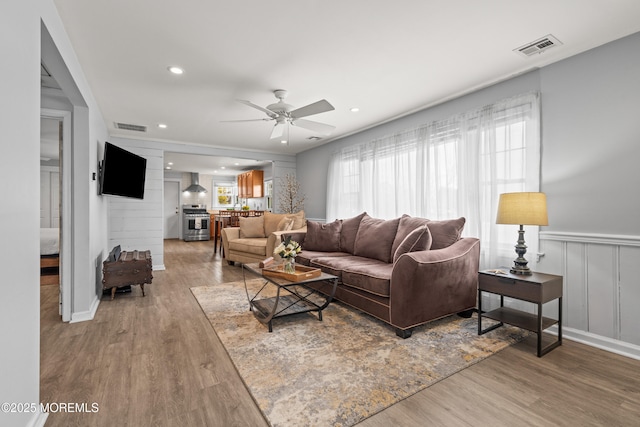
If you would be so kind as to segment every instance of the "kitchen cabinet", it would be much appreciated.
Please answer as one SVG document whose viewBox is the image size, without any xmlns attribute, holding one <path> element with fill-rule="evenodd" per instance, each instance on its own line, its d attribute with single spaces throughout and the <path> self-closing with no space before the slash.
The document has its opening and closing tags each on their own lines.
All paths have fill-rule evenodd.
<svg viewBox="0 0 640 427">
<path fill-rule="evenodd" d="M 264 171 L 260 170 L 252 170 L 241 174 L 237 176 L 239 198 L 257 198 L 264 197 Z"/>
</svg>

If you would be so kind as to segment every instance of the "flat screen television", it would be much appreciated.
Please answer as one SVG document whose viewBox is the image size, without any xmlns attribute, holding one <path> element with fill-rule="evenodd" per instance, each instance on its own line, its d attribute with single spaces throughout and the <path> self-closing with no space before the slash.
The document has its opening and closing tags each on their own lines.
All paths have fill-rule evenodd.
<svg viewBox="0 0 640 427">
<path fill-rule="evenodd" d="M 104 156 L 100 170 L 100 194 L 121 196 L 142 199 L 144 198 L 144 191 L 146 168 L 146 159 L 107 142 L 105 142 Z"/>
</svg>

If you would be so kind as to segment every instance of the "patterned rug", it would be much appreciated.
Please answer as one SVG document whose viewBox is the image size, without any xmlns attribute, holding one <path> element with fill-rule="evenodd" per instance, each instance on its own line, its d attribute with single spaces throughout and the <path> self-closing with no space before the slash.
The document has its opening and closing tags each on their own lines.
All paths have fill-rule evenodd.
<svg viewBox="0 0 640 427">
<path fill-rule="evenodd" d="M 224 346 L 257 404 L 272 426 L 351 426 L 409 396 L 523 339 L 528 333 L 508 325 L 481 336 L 477 336 L 477 318 L 464 319 L 454 315 L 416 328 L 410 338 L 404 340 L 396 336 L 393 328 L 363 313 L 334 301 L 323 312 L 323 321 L 319 322 L 315 313 L 303 313 L 274 320 L 272 333 L 253 316 L 249 309 L 244 283 L 240 281 L 210 286 L 195 287 L 191 290 Z M 247 281 L 251 295 L 264 282 L 259 279 Z"/>
</svg>

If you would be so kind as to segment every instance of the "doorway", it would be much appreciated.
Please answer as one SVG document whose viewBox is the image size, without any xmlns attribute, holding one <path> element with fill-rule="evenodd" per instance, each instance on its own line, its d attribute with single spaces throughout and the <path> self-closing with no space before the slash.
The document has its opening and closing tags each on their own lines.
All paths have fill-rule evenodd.
<svg viewBox="0 0 640 427">
<path fill-rule="evenodd" d="M 71 228 L 70 212 L 71 198 L 71 180 L 69 174 L 65 170 L 64 165 L 69 163 L 71 139 L 71 112 L 61 110 L 41 109 L 41 198 L 40 202 L 41 220 L 41 229 L 58 229 L 58 277 L 57 284 L 59 288 L 58 311 L 64 321 L 71 321 L 71 249 L 68 238 Z"/>
<path fill-rule="evenodd" d="M 163 227 L 164 231 L 163 239 L 180 239 L 180 181 L 169 181 L 165 180 L 164 183 L 164 215 L 163 213 L 164 223 Z"/>
</svg>

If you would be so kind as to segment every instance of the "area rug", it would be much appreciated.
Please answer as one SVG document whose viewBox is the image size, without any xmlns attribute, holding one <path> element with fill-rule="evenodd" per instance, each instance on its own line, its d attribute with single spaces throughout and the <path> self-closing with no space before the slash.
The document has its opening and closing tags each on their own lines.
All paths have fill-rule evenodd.
<svg viewBox="0 0 640 427">
<path fill-rule="evenodd" d="M 209 286 L 195 287 L 191 290 L 224 346 L 255 401 L 272 426 L 351 426 L 409 396 L 523 339 L 527 332 L 507 325 L 482 336 L 477 336 L 477 317 L 465 319 L 455 315 L 415 328 L 410 338 L 402 339 L 396 336 L 393 328 L 357 310 L 334 301 L 323 312 L 323 320 L 319 321 L 316 313 L 302 313 L 274 320 L 272 333 L 252 315 L 249 309 L 244 283 L 240 281 Z M 256 279 L 247 281 L 250 294 L 254 294 L 263 281 Z"/>
</svg>

